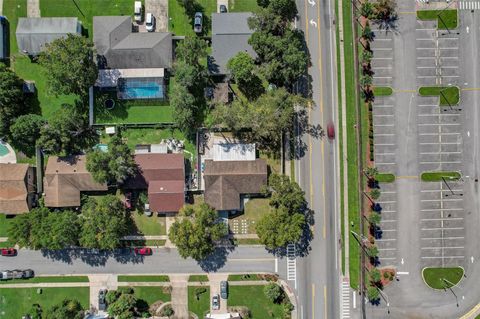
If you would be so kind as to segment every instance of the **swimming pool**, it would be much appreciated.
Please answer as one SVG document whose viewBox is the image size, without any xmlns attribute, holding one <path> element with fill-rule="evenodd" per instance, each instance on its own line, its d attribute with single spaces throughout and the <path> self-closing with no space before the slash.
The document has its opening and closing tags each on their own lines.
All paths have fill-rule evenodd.
<svg viewBox="0 0 480 319">
<path fill-rule="evenodd" d="M 121 99 L 164 99 L 165 97 L 163 78 L 120 78 L 118 81 L 118 97 Z"/>
<path fill-rule="evenodd" d="M 4 144 L 0 143 L 0 156 L 4 156 L 8 154 L 9 152 L 9 150 Z"/>
</svg>

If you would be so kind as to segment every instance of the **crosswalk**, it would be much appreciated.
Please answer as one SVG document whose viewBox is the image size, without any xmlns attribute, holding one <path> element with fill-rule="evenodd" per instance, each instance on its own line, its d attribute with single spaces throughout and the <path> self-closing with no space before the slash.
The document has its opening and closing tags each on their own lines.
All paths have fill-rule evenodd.
<svg viewBox="0 0 480 319">
<path fill-rule="evenodd" d="M 287 246 L 287 280 L 290 280 L 295 281 L 296 279 L 296 260 L 295 245 L 291 244 L 290 244 L 288 245 Z"/>
<path fill-rule="evenodd" d="M 342 296 L 341 301 L 341 318 L 344 319 L 349 319 L 350 317 L 350 285 L 348 279 L 344 279 L 342 282 L 341 291 Z"/>
<path fill-rule="evenodd" d="M 461 10 L 473 10 L 480 9 L 480 1 L 478 0 L 466 0 L 464 1 L 459 1 L 458 4 L 458 8 Z"/>
</svg>

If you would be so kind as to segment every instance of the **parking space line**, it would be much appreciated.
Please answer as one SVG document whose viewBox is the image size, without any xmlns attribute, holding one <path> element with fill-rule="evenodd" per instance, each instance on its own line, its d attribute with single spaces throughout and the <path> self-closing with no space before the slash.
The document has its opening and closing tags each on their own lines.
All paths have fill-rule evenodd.
<svg viewBox="0 0 480 319">
<path fill-rule="evenodd" d="M 390 57 L 372 57 L 372 60 L 391 60 L 394 58 Z"/>
<path fill-rule="evenodd" d="M 391 232 L 398 231 L 396 229 L 382 229 L 383 232 Z"/>
<path fill-rule="evenodd" d="M 391 115 L 387 114 L 388 115 L 380 114 L 375 114 L 372 116 L 377 117 L 392 117 L 395 115 Z"/>
<path fill-rule="evenodd" d="M 421 256 L 422 259 L 440 259 L 451 258 L 455 258 L 462 259 L 466 257 L 464 256 Z"/>
<path fill-rule="evenodd" d="M 382 70 L 387 69 L 385 70 L 390 70 L 393 68 L 389 66 L 385 67 L 373 67 L 374 70 Z"/>
<path fill-rule="evenodd" d="M 422 193 L 426 193 L 441 192 L 450 192 L 450 190 L 448 189 L 443 189 L 439 190 L 435 189 L 436 190 L 421 190 Z M 452 191 L 457 192 L 462 192 L 462 190 L 460 189 L 453 189 L 452 187 Z"/>
<path fill-rule="evenodd" d="M 420 60 L 425 59 L 436 59 L 436 57 L 418 57 L 416 58 Z"/>
<path fill-rule="evenodd" d="M 379 242 L 385 242 L 392 241 L 396 241 L 396 239 L 377 239 L 374 241 Z"/>
<path fill-rule="evenodd" d="M 395 125 L 393 124 L 374 124 L 374 127 L 392 127 Z"/>
<path fill-rule="evenodd" d="M 393 105 L 385 104 L 381 105 L 383 104 L 375 104 L 372 106 L 377 107 L 383 107 L 388 108 L 393 107 Z"/>
<path fill-rule="evenodd" d="M 437 29 L 422 28 L 416 28 L 416 31 L 436 31 Z"/>
<path fill-rule="evenodd" d="M 397 163 L 383 162 L 376 161 L 376 163 L 378 163 L 380 165 L 394 165 Z"/>
<path fill-rule="evenodd" d="M 437 49 L 444 50 L 458 50 L 458 47 L 440 47 Z"/>
<path fill-rule="evenodd" d="M 417 78 L 435 78 L 438 76 L 436 75 L 430 75 L 432 76 L 428 75 L 430 76 L 417 76 Z"/>
<path fill-rule="evenodd" d="M 375 134 L 375 136 L 392 136 L 395 134 L 391 133 L 377 133 L 379 134 Z"/>
<path fill-rule="evenodd" d="M 441 77 L 447 78 L 448 77 L 457 78 L 461 77 L 458 75 L 441 75 Z"/>
<path fill-rule="evenodd" d="M 373 79 L 392 79 L 392 76 L 373 76 Z"/>
<path fill-rule="evenodd" d="M 449 136 L 447 135 L 459 135 L 462 133 L 454 132 L 442 132 L 438 133 L 419 133 L 420 136 L 432 136 L 445 135 Z"/>
<path fill-rule="evenodd" d="M 380 259 L 385 260 L 396 260 L 396 257 L 380 257 Z"/>
<path fill-rule="evenodd" d="M 372 48 L 374 52 L 375 51 L 391 51 L 394 49 L 392 48 Z"/>
<path fill-rule="evenodd" d="M 444 126 L 458 126 L 462 124 L 460 123 L 421 123 L 417 125 L 422 126 L 439 126 L 437 125 Z"/>
<path fill-rule="evenodd" d="M 441 56 L 438 58 L 443 59 L 457 59 L 458 61 L 459 58 L 454 56 L 450 57 Z"/>
<path fill-rule="evenodd" d="M 374 144 L 374 146 L 393 146 L 396 144 L 390 143 L 381 143 L 377 144 Z"/>
<path fill-rule="evenodd" d="M 438 247 L 421 247 L 422 250 L 429 250 L 446 249 L 463 249 L 466 247 L 462 246 L 451 247 L 447 246 L 442 246 Z"/>
<path fill-rule="evenodd" d="M 428 162 L 430 161 L 426 161 L 424 162 L 420 162 L 420 164 L 459 164 L 462 162 L 460 161 L 432 161 Z"/>
<path fill-rule="evenodd" d="M 420 69 L 435 69 L 438 67 L 434 66 L 418 66 L 415 68 Z"/>
<path fill-rule="evenodd" d="M 421 219 L 421 221 L 440 221 L 457 220 L 462 220 L 465 218 L 461 217 L 449 217 L 445 218 L 437 218 L 425 219 Z"/>
<path fill-rule="evenodd" d="M 462 230 L 465 228 L 463 227 L 451 227 L 449 228 L 445 227 L 441 227 L 439 228 L 421 228 L 421 230 L 431 231 L 438 230 Z"/>
<path fill-rule="evenodd" d="M 382 220 L 381 222 L 383 223 L 390 222 L 396 222 L 396 220 Z"/>
<path fill-rule="evenodd" d="M 375 203 L 382 204 L 387 204 L 396 203 L 396 201 L 378 201 Z"/>
<path fill-rule="evenodd" d="M 445 202 L 454 201 L 463 201 L 463 199 L 461 198 L 456 198 L 448 199 L 443 198 L 439 199 L 421 199 L 421 202 L 430 202 L 441 201 Z"/>
<path fill-rule="evenodd" d="M 419 211 L 424 212 L 432 212 L 449 211 L 463 211 L 463 208 L 444 208 L 440 209 L 422 209 Z"/>
<path fill-rule="evenodd" d="M 382 210 L 382 213 L 396 213 L 396 211 L 394 210 Z"/>
<path fill-rule="evenodd" d="M 423 240 L 432 240 L 447 239 L 464 239 L 464 237 L 430 237 L 432 238 L 428 237 L 424 237 L 426 238 L 420 238 Z"/>
<path fill-rule="evenodd" d="M 460 151 L 450 152 L 446 152 L 440 151 L 442 152 L 420 152 L 421 155 L 440 155 L 457 154 L 462 154 L 462 152 Z"/>
<path fill-rule="evenodd" d="M 415 49 L 420 50 L 434 50 L 437 48 L 433 47 L 429 48 L 431 47 L 418 47 Z"/>
<path fill-rule="evenodd" d="M 392 251 L 396 250 L 396 248 L 378 248 L 378 251 Z"/>
<path fill-rule="evenodd" d="M 391 152 L 389 153 L 375 153 L 375 155 L 382 156 L 393 156 L 396 154 Z"/>
<path fill-rule="evenodd" d="M 434 117 L 447 117 L 452 116 L 459 117 L 459 114 L 455 114 L 441 113 L 433 114 L 425 113 L 423 114 L 418 114 L 418 116 L 423 117 L 433 116 Z"/>
</svg>

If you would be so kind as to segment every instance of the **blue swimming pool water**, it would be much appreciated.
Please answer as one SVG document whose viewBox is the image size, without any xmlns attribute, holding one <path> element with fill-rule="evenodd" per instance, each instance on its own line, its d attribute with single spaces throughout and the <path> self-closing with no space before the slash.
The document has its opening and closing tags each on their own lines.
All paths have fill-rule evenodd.
<svg viewBox="0 0 480 319">
<path fill-rule="evenodd" d="M 164 92 L 164 87 L 162 81 L 159 79 L 153 79 L 149 78 L 147 79 L 122 79 L 118 87 L 119 91 L 119 97 L 123 99 L 162 99 L 165 97 Z"/>
<path fill-rule="evenodd" d="M 8 148 L 4 145 L 0 143 L 0 156 L 4 156 L 8 154 L 9 152 Z"/>
</svg>

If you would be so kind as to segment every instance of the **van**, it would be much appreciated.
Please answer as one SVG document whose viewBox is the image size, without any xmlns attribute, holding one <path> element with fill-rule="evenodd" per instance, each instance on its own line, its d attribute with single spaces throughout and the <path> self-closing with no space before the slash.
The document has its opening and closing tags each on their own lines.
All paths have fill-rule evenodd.
<svg viewBox="0 0 480 319">
<path fill-rule="evenodd" d="M 152 13 L 147 13 L 145 21 L 146 30 L 149 32 L 153 32 L 155 29 L 155 18 Z"/>
<path fill-rule="evenodd" d="M 142 5 L 141 1 L 135 1 L 134 4 L 134 18 L 135 22 L 139 23 L 142 22 L 143 18 L 143 12 Z"/>
</svg>

